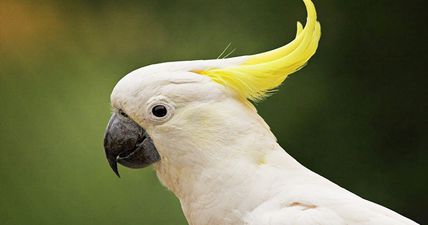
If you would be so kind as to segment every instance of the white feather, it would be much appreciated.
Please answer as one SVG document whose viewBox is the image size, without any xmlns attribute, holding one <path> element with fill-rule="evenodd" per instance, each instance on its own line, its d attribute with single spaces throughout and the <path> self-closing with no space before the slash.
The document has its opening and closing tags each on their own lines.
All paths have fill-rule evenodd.
<svg viewBox="0 0 428 225">
<path fill-rule="evenodd" d="M 191 72 L 192 69 L 238 63 L 244 58 L 237 58 L 229 60 L 179 62 L 154 65 L 137 70 L 124 77 L 116 86 L 111 97 L 113 106 L 124 110 L 150 134 L 161 156 L 161 161 L 154 165 L 160 181 L 179 198 L 185 215 L 191 225 L 313 225 L 317 224 L 340 225 L 408 225 L 416 223 L 390 210 L 361 198 L 307 169 L 291 157 L 278 145 L 275 137 L 261 117 L 226 88 L 212 81 L 208 78 Z M 160 98 L 165 99 L 172 104 L 175 110 L 170 120 L 161 124 L 152 122 L 147 113 L 147 103 Z"/>
</svg>

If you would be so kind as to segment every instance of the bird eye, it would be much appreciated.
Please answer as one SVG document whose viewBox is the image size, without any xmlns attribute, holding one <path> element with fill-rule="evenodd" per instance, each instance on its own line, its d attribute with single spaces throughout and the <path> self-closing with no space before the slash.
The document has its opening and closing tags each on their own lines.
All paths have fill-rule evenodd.
<svg viewBox="0 0 428 225">
<path fill-rule="evenodd" d="M 124 111 L 120 109 L 119 112 L 120 115 L 126 118 L 128 118 L 128 116 Z"/>
<path fill-rule="evenodd" d="M 173 116 L 175 109 L 175 104 L 172 102 L 167 98 L 163 96 L 155 96 L 150 99 L 147 102 L 146 108 L 145 121 L 150 120 L 154 125 L 157 124 L 161 124 L 166 122 Z"/>
<path fill-rule="evenodd" d="M 163 105 L 157 105 L 153 107 L 152 110 L 153 115 L 160 118 L 166 116 L 168 112 L 167 113 L 167 108 Z"/>
</svg>

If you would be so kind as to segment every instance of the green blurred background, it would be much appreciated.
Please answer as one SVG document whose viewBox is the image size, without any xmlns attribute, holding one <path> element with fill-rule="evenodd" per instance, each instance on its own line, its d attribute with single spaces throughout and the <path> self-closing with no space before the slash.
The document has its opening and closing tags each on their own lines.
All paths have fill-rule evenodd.
<svg viewBox="0 0 428 225">
<path fill-rule="evenodd" d="M 160 1 L 156 0 L 136 1 L 44 1 L 0 0 L 0 150 L 0 223 L 4 225 L 33 224 L 112 224 L 144 224 L 153 225 L 186 224 L 178 202 L 158 181 L 153 169 L 135 170 L 121 168 L 122 179 L 116 178 L 105 160 L 102 146 L 103 132 L 110 114 L 109 95 L 116 82 L 127 73 L 142 66 L 163 61 L 216 58 L 229 42 L 236 50 L 232 56 L 257 53 L 277 47 L 292 40 L 295 32 L 297 20 L 305 21 L 306 14 L 302 0 L 252 0 Z M 307 67 L 288 79 L 279 92 L 257 107 L 287 151 L 306 166 L 359 195 L 393 209 L 423 224 L 428 223 L 427 206 L 428 202 L 427 123 L 427 15 L 420 1 L 361 0 L 357 1 L 329 0 L 317 0 L 316 4 L 323 30 L 323 34 L 318 52 Z"/>
</svg>

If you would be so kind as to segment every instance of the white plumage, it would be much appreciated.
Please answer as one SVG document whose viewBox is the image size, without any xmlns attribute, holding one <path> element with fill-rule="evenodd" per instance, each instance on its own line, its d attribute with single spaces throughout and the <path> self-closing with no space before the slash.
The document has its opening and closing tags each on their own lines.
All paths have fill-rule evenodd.
<svg viewBox="0 0 428 225">
<path fill-rule="evenodd" d="M 320 29 L 312 2 L 305 0 L 309 13 L 308 24 L 304 30 L 299 24 L 297 37 L 293 43 L 277 50 L 263 54 L 226 59 L 164 63 L 141 68 L 125 76 L 114 88 L 111 98 L 112 106 L 127 113 L 129 117 L 145 129 L 153 140 L 161 158 L 154 166 L 161 182 L 179 198 L 184 213 L 190 225 L 400 225 L 410 225 L 416 223 L 386 208 L 363 199 L 309 170 L 300 164 L 283 150 L 266 124 L 246 98 L 259 97 L 270 88 L 278 86 L 288 74 L 303 66 L 315 52 L 320 34 Z M 150 107 L 155 103 L 167 105 L 170 110 L 168 118 L 154 119 L 150 112 Z M 257 82 L 263 80 L 265 75 L 269 82 L 259 86 Z M 281 68 L 282 61 L 287 61 L 287 67 Z M 255 76 L 253 80 L 244 76 Z"/>
<path fill-rule="evenodd" d="M 237 98 L 235 93 L 203 76 L 190 72 L 181 71 L 182 68 L 197 68 L 211 62 L 200 61 L 185 62 L 157 65 L 132 72 L 119 82 L 112 93 L 112 103 L 114 107 L 123 109 L 136 121 L 144 127 L 153 139 L 162 159 L 154 165 L 159 178 L 163 184 L 176 194 L 180 201 L 185 215 L 191 225 L 224 225 L 228 224 L 269 225 L 313 225 L 317 224 L 336 225 L 374 225 L 417 224 L 412 221 L 388 209 L 359 197 L 307 169 L 286 153 L 279 145 L 263 119 L 250 107 Z M 153 123 L 145 112 L 147 104 L 162 98 L 174 106 L 175 110 L 169 121 L 159 124 Z"/>
</svg>

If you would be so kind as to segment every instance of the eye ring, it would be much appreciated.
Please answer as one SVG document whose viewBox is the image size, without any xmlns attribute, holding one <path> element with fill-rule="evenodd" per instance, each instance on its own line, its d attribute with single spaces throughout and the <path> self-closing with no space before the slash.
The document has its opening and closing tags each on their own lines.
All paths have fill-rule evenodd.
<svg viewBox="0 0 428 225">
<path fill-rule="evenodd" d="M 166 106 L 161 104 L 159 104 L 154 106 L 153 106 L 151 110 L 153 115 L 156 117 L 161 118 L 165 117 L 168 113 L 168 110 Z"/>
<path fill-rule="evenodd" d="M 148 119 L 155 124 L 161 124 L 169 120 L 174 115 L 175 109 L 175 104 L 165 97 L 161 96 L 157 96 L 155 97 L 154 97 L 148 101 L 146 110 L 147 114 L 147 119 Z"/>
</svg>

